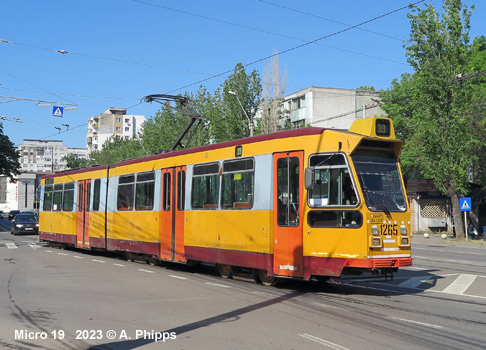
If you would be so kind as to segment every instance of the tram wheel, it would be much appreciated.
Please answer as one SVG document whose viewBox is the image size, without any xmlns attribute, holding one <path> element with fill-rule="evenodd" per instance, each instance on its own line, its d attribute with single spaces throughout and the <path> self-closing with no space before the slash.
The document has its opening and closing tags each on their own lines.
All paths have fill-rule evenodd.
<svg viewBox="0 0 486 350">
<path fill-rule="evenodd" d="M 146 264 L 148 264 L 152 266 L 158 266 L 158 260 L 155 258 L 150 258 L 146 260 Z"/>
<path fill-rule="evenodd" d="M 126 260 L 130 262 L 134 262 L 134 258 L 132 253 L 130 252 L 126 252 L 125 255 Z"/>
<path fill-rule="evenodd" d="M 220 276 L 225 279 L 229 279 L 232 278 L 233 274 L 233 269 L 231 265 L 221 264 L 217 264 L 217 269 Z"/>
<path fill-rule="evenodd" d="M 277 283 L 278 279 L 272 276 L 268 276 L 266 270 L 258 270 L 258 276 L 262 284 L 266 286 L 273 286 Z"/>
</svg>

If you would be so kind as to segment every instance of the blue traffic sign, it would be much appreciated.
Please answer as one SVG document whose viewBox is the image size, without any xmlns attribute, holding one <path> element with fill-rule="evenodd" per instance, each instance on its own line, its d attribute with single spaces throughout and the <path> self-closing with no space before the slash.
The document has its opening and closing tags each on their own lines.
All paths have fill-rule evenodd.
<svg viewBox="0 0 486 350">
<path fill-rule="evenodd" d="M 471 197 L 461 197 L 463 198 L 459 198 L 459 201 L 460 211 L 470 211 L 472 210 L 472 206 Z"/>
<path fill-rule="evenodd" d="M 55 117 L 63 117 L 63 107 L 59 106 L 53 106 L 53 111 L 52 116 Z"/>
</svg>

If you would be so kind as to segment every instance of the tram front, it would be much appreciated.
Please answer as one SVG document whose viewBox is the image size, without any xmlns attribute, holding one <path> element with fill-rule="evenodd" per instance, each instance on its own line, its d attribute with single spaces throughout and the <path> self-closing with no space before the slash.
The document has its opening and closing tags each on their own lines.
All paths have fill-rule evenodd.
<svg viewBox="0 0 486 350">
<path fill-rule="evenodd" d="M 408 203 L 398 159 L 402 145 L 402 141 L 396 140 L 391 120 L 384 118 L 371 118 L 356 121 L 343 139 L 343 144 L 348 145 L 347 149 L 332 153 L 322 153 L 311 155 L 306 173 L 306 188 L 308 192 L 307 232 L 304 232 L 304 259 L 306 263 L 306 275 L 323 276 L 359 275 L 366 271 L 374 274 L 391 275 L 401 267 L 412 265 L 411 251 L 410 214 Z"/>
</svg>

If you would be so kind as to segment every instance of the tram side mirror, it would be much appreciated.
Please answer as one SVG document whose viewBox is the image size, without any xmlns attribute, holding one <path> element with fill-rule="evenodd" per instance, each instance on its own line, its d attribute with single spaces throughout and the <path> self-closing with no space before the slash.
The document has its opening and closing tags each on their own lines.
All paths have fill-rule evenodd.
<svg viewBox="0 0 486 350">
<path fill-rule="evenodd" d="M 308 190 L 312 190 L 314 189 L 315 181 L 315 169 L 313 168 L 306 168 L 305 171 L 305 189 Z"/>
</svg>

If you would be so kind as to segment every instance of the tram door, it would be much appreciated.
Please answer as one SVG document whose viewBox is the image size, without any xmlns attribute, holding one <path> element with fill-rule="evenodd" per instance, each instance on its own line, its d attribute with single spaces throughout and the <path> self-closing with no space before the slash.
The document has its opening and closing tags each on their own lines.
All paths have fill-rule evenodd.
<svg viewBox="0 0 486 350">
<path fill-rule="evenodd" d="M 78 183 L 78 195 L 77 218 L 77 232 L 76 247 L 85 248 L 90 248 L 89 239 L 89 208 L 90 198 L 91 180 L 79 180 Z"/>
<path fill-rule="evenodd" d="M 160 256 L 162 259 L 185 262 L 184 241 L 184 210 L 185 192 L 186 166 L 182 167 L 175 167 L 166 169 L 162 169 L 162 208 L 161 223 Z"/>
<path fill-rule="evenodd" d="M 276 274 L 286 276 L 303 276 L 303 247 L 302 224 L 303 170 L 303 151 L 274 154 L 274 272 Z"/>
</svg>

